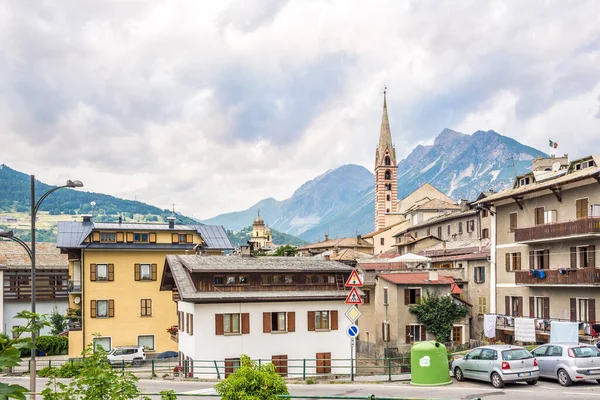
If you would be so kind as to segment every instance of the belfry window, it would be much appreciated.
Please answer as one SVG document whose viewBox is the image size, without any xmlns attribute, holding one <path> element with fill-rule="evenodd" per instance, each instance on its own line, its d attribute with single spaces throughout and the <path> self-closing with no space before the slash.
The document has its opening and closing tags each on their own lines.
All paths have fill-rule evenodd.
<svg viewBox="0 0 600 400">
<path fill-rule="evenodd" d="M 388 170 L 386 170 L 385 173 L 385 178 L 383 179 L 390 180 L 391 178 L 391 172 Z"/>
<path fill-rule="evenodd" d="M 385 184 L 385 189 L 386 191 L 390 191 L 391 189 L 391 185 L 392 184 L 389 183 Z"/>
<path fill-rule="evenodd" d="M 390 166 L 391 164 L 391 160 L 389 156 L 386 156 L 385 159 L 385 164 L 386 166 Z"/>
</svg>

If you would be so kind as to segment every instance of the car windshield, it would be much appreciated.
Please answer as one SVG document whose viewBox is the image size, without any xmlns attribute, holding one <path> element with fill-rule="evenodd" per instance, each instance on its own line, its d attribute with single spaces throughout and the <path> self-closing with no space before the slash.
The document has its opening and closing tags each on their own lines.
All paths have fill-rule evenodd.
<svg viewBox="0 0 600 400">
<path fill-rule="evenodd" d="M 581 346 L 579 347 L 575 347 L 571 348 L 571 349 L 575 355 L 576 359 L 577 358 L 598 357 L 600 354 L 599 350 L 595 347 L 591 346 Z"/>
<path fill-rule="evenodd" d="M 510 349 L 512 350 L 508 350 L 502 351 L 502 359 L 505 361 L 516 360 L 520 360 L 532 358 L 533 356 L 530 352 L 525 349 Z"/>
</svg>

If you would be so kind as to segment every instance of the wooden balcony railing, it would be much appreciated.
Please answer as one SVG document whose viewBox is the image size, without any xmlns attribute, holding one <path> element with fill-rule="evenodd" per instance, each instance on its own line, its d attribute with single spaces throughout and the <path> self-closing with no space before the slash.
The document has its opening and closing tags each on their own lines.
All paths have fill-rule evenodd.
<svg viewBox="0 0 600 400">
<path fill-rule="evenodd" d="M 595 284 L 600 285 L 600 269 L 592 268 L 585 268 L 581 269 L 558 269 L 544 270 L 545 277 L 541 278 L 530 275 L 529 270 L 515 271 L 515 283 L 522 285 L 531 285 L 531 286 L 543 284 L 544 285 L 566 285 L 589 284 Z"/>
<path fill-rule="evenodd" d="M 586 217 L 574 221 L 560 222 L 535 226 L 527 228 L 517 228 L 515 231 L 515 241 L 520 243 L 544 239 L 567 237 L 574 235 L 578 235 L 596 233 L 600 233 L 600 217 Z"/>
</svg>

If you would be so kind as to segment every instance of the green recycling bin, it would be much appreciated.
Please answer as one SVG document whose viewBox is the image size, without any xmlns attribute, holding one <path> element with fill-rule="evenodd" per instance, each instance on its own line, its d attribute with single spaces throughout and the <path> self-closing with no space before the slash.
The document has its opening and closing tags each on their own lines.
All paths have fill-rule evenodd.
<svg viewBox="0 0 600 400">
<path fill-rule="evenodd" d="M 447 385 L 452 383 L 450 376 L 448 357 L 446 348 L 443 344 L 433 341 L 416 342 L 411 349 L 411 384 L 419 386 L 434 386 Z"/>
</svg>

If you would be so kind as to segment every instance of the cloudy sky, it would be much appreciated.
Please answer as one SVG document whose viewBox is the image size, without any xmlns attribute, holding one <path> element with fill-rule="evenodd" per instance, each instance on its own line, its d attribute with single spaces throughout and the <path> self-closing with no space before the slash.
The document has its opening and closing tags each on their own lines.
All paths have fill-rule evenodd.
<svg viewBox="0 0 600 400">
<path fill-rule="evenodd" d="M 383 86 L 387 84 L 391 125 L 399 159 L 407 155 L 415 145 L 430 143 L 445 126 L 465 133 L 493 129 L 545 152 L 549 136 L 560 144 L 559 151 L 578 156 L 600 152 L 600 15 L 597 1 L 433 1 L 323 0 L 144 1 L 51 0 L 35 2 L 22 1 L 0 2 L 0 162 L 56 185 L 69 177 L 83 180 L 87 189 L 143 201 L 166 208 L 173 202 L 181 212 L 201 219 L 247 207 L 265 197 L 288 198 L 301 183 L 342 164 L 357 163 L 371 169 L 379 130 Z"/>
</svg>

